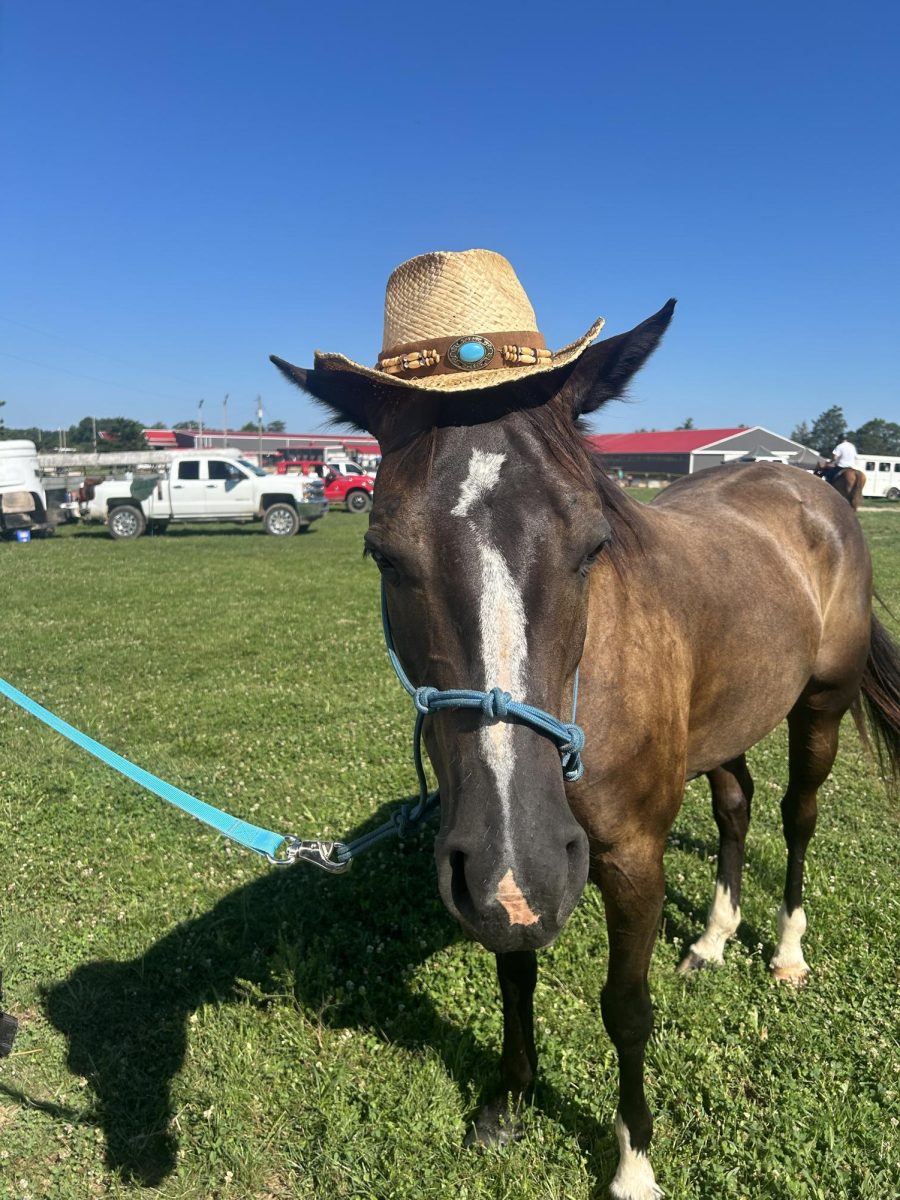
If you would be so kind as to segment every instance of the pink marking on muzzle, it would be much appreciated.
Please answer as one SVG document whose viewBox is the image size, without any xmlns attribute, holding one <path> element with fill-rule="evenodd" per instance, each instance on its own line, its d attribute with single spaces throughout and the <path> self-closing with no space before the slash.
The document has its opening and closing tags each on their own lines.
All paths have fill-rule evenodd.
<svg viewBox="0 0 900 1200">
<path fill-rule="evenodd" d="M 498 885 L 496 898 L 506 911 L 511 925 L 521 925 L 528 926 L 537 923 L 541 917 L 532 911 L 522 892 L 516 882 L 511 869 L 508 870 Z"/>
</svg>

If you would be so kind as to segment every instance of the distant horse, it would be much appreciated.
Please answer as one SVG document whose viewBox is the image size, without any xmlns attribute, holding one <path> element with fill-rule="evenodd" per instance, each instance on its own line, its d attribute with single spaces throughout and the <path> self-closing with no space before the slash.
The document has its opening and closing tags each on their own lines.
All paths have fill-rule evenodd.
<svg viewBox="0 0 900 1200">
<path fill-rule="evenodd" d="M 660 1195 L 648 1157 L 653 1122 L 644 1096 L 644 1054 L 653 1021 L 647 974 L 664 898 L 663 854 L 688 779 L 706 774 L 720 837 L 715 895 L 705 930 L 681 965 L 684 972 L 722 961 L 724 943 L 738 928 L 744 848 L 753 788 L 744 753 L 786 718 L 789 726 L 789 782 L 781 806 L 788 861 L 772 973 L 798 986 L 809 974 L 800 942 L 807 923 L 802 903 L 804 858 L 816 821 L 817 793 L 835 761 L 841 716 L 864 697 L 885 762 L 900 771 L 900 652 L 871 613 L 871 564 L 859 523 L 835 494 L 801 471 L 776 464 L 734 464 L 690 476 L 665 489 L 651 507 L 638 505 L 606 478 L 577 427 L 578 418 L 620 394 L 657 345 L 672 316 L 673 301 L 635 330 L 594 344 L 575 363 L 478 392 L 421 392 L 333 369 L 302 370 L 276 358 L 278 368 L 342 419 L 376 435 L 384 452 L 365 546 L 380 570 L 397 653 L 416 687 L 497 689 L 498 703 L 484 710 L 441 711 L 425 719 L 426 745 L 440 785 L 441 821 L 435 844 L 440 894 L 451 915 L 496 957 L 503 1007 L 502 1090 L 480 1111 L 469 1139 L 491 1144 L 513 1136 L 518 1102 L 536 1075 L 532 1004 L 538 949 L 555 941 L 590 877 L 603 891 L 610 953 L 600 1009 L 619 1058 L 618 1168 L 610 1190 L 620 1200 L 649 1200 Z M 586 735 L 583 778 L 565 785 L 556 746 L 529 727 L 503 719 L 510 695 L 568 720 L 579 666 L 578 720 Z"/>
<path fill-rule="evenodd" d="M 821 465 L 814 470 L 814 474 L 825 479 L 837 492 L 845 498 L 854 510 L 858 509 L 862 500 L 867 477 L 863 471 L 855 468 L 843 468 L 832 477 L 826 476 L 826 469 Z"/>
</svg>

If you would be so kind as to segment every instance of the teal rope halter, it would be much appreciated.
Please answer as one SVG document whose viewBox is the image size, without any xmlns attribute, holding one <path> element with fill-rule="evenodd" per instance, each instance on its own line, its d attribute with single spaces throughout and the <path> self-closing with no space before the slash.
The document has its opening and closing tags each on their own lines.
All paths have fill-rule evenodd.
<svg viewBox="0 0 900 1200">
<path fill-rule="evenodd" d="M 513 699 L 510 694 L 497 687 L 484 691 L 465 689 L 440 690 L 431 686 L 414 687 L 403 668 L 396 651 L 387 608 L 385 589 L 382 581 L 381 594 L 382 623 L 388 655 L 401 684 L 413 700 L 417 713 L 413 737 L 413 756 L 420 789 L 420 798 L 416 814 L 429 798 L 421 751 L 421 737 L 426 716 L 442 710 L 461 709 L 481 710 L 486 718 L 526 725 L 555 742 L 560 755 L 563 775 L 567 782 L 576 782 L 583 774 L 581 755 L 585 742 L 583 730 L 575 723 L 578 693 L 578 673 L 576 669 L 573 692 L 572 722 L 563 723 L 546 711 Z M 411 819 L 419 818 L 411 813 Z"/>
</svg>

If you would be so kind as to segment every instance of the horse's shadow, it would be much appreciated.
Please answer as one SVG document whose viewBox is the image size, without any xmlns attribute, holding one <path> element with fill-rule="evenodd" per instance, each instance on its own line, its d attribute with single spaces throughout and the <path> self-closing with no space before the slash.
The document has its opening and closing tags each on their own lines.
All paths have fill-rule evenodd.
<svg viewBox="0 0 900 1200">
<path fill-rule="evenodd" d="M 108 1165 L 142 1185 L 159 1185 L 175 1168 L 178 1145 L 173 1129 L 171 1083 L 185 1058 L 189 1017 L 200 1005 L 258 998 L 292 987 L 301 1006 L 329 1027 L 363 1028 L 410 1049 L 434 1048 L 465 1093 L 473 1084 L 483 1101 L 498 1085 L 497 1048 L 483 1046 L 467 1029 L 465 1012 L 457 1025 L 438 1013 L 428 999 L 406 984 L 414 967 L 461 936 L 438 900 L 433 855 L 426 849 L 434 830 L 425 829 L 403 846 L 383 845 L 356 862 L 350 874 L 338 877 L 320 874 L 307 865 L 273 871 L 226 896 L 205 915 L 177 926 L 138 958 L 124 962 L 99 961 L 83 965 L 43 993 L 49 1021 L 69 1040 L 68 1065 L 74 1073 L 86 1077 L 97 1098 L 94 1118 L 105 1132 Z M 578 1139 L 589 1156 L 595 1177 L 604 1175 L 615 1154 L 611 1131 L 546 1083 L 540 1083 L 537 1097 L 540 1107 Z M 379 825 L 394 806 L 390 804 L 353 833 L 353 838 Z"/>
</svg>

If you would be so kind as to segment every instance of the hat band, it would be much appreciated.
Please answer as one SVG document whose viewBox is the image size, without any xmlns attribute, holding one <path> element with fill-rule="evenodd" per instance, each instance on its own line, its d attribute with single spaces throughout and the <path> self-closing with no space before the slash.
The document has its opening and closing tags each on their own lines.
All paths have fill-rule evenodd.
<svg viewBox="0 0 900 1200">
<path fill-rule="evenodd" d="M 375 367 L 390 375 L 407 378 L 417 378 L 484 370 L 494 370 L 551 363 L 554 354 L 547 348 L 542 334 L 533 331 L 495 332 L 431 339 L 427 341 L 396 345 L 382 352 Z"/>
</svg>

